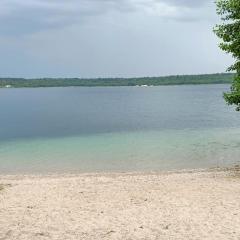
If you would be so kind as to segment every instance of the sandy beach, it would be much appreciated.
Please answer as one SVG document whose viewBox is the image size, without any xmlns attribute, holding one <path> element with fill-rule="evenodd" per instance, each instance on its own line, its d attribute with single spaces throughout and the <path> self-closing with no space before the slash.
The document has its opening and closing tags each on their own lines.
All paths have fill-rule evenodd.
<svg viewBox="0 0 240 240">
<path fill-rule="evenodd" d="M 236 177 L 231 171 L 217 170 L 166 172 L 158 173 L 121 173 L 77 174 L 29 175 L 0 175 L 0 182 L 2 189 L 0 187 L 0 240 L 21 240 L 52 239 L 56 240 L 101 239 L 122 239 L 126 240 L 145 239 L 192 239 L 214 239 L 218 240 L 225 239 L 240 239 L 240 178 Z"/>
</svg>

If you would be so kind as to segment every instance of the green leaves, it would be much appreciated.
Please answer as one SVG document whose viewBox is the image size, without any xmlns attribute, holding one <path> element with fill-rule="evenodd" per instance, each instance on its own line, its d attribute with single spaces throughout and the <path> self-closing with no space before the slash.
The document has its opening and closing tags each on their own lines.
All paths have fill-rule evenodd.
<svg viewBox="0 0 240 240">
<path fill-rule="evenodd" d="M 219 0 L 216 2 L 217 8 L 217 12 L 221 17 L 223 24 L 217 25 L 214 29 L 215 34 L 219 37 L 222 41 L 219 46 L 222 50 L 226 52 L 231 54 L 236 60 L 234 64 L 228 68 L 228 71 L 236 71 L 236 75 L 233 82 L 230 93 L 224 93 L 224 97 L 228 104 L 237 106 L 236 110 L 240 112 L 240 0 Z"/>
<path fill-rule="evenodd" d="M 222 20 L 233 20 L 240 19 L 240 15 L 239 11 L 240 5 L 240 1 L 238 0 L 219 0 L 216 2 L 217 8 L 217 13 L 222 16 Z"/>
</svg>

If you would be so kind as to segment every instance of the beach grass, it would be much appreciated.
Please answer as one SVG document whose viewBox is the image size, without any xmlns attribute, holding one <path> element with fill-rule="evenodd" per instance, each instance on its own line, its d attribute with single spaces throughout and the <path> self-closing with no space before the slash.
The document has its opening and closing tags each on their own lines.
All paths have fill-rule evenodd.
<svg viewBox="0 0 240 240">
<path fill-rule="evenodd" d="M 4 186 L 0 184 L 0 190 L 1 192 L 4 188 Z"/>
</svg>

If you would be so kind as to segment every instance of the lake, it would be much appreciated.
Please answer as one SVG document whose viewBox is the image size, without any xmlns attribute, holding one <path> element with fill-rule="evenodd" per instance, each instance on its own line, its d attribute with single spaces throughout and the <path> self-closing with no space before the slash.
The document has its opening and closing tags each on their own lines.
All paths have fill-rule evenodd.
<svg viewBox="0 0 240 240">
<path fill-rule="evenodd" d="M 240 113 L 236 112 L 233 107 L 227 106 L 222 97 L 224 91 L 229 89 L 230 85 L 183 85 L 181 86 L 140 87 L 105 87 L 81 88 L 75 87 L 63 88 L 9 89 L 0 89 L 0 173 L 16 173 L 71 172 L 168 170 L 188 168 L 201 168 L 232 165 L 239 163 L 240 149 Z"/>
</svg>

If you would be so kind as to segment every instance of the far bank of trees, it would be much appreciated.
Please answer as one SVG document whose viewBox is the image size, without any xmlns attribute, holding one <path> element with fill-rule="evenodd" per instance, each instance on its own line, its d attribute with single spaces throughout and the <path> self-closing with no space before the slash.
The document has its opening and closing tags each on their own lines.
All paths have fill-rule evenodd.
<svg viewBox="0 0 240 240">
<path fill-rule="evenodd" d="M 26 87 L 66 87 L 73 86 L 90 87 L 113 86 L 142 86 L 146 85 L 149 86 L 172 85 L 197 84 L 219 84 L 228 83 L 230 84 L 233 80 L 234 75 L 229 73 L 229 74 L 222 73 L 224 74 L 217 74 L 195 75 L 180 75 L 176 76 L 156 77 L 130 78 L 100 78 L 92 79 L 70 78 L 47 78 L 35 79 L 13 78 L 0 78 L 0 87 L 13 87 L 17 88 Z"/>
</svg>

